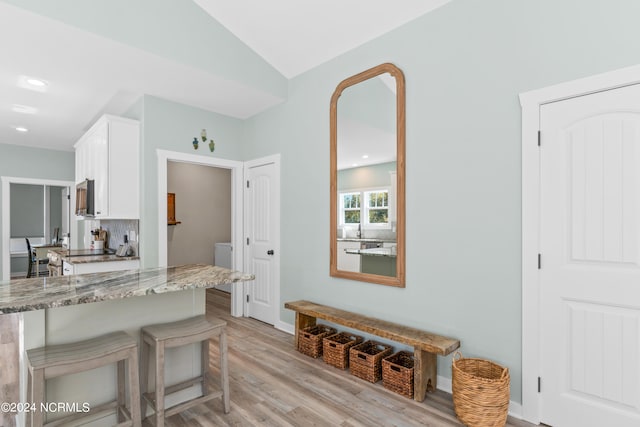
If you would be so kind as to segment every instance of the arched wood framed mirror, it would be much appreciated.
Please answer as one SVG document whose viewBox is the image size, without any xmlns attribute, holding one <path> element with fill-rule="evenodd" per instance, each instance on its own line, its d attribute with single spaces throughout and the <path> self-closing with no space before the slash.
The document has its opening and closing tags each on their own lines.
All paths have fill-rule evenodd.
<svg viewBox="0 0 640 427">
<path fill-rule="evenodd" d="M 338 85 L 331 98 L 330 116 L 330 276 L 400 287 L 405 287 L 405 84 L 403 72 L 393 64 L 385 63 L 348 78 Z"/>
</svg>

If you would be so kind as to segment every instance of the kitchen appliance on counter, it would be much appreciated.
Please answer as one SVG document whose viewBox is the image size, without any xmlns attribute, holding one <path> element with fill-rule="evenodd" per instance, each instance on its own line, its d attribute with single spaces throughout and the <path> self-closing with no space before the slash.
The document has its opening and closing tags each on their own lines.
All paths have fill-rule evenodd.
<svg viewBox="0 0 640 427">
<path fill-rule="evenodd" d="M 95 216 L 95 181 L 93 180 L 86 179 L 76 185 L 76 207 L 75 211 L 77 216 L 90 217 Z"/>
</svg>

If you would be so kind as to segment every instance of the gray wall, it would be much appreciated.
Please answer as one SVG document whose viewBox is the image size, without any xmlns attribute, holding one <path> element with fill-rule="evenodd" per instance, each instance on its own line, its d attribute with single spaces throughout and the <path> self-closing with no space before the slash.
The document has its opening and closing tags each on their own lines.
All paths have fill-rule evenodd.
<svg viewBox="0 0 640 427">
<path fill-rule="evenodd" d="M 231 170 L 177 162 L 169 162 L 167 172 L 167 191 L 176 194 L 176 218 L 181 224 L 169 226 L 167 234 L 168 240 L 168 265 L 176 265 L 194 263 L 214 264 L 214 243 L 219 242 L 231 242 Z"/>
<path fill-rule="evenodd" d="M 511 368 L 513 401 L 521 402 L 521 129 L 518 93 L 639 63 L 640 1 L 618 0 L 604 2 L 569 0 L 562 1 L 454 0 L 441 8 L 291 80 L 288 101 L 245 122 L 244 159 L 281 153 L 282 165 L 282 240 L 281 302 L 305 299 L 460 338 L 464 355 L 490 358 Z M 339 81 L 383 62 L 392 62 L 402 69 L 406 78 L 407 160 L 406 164 L 407 228 L 406 288 L 401 289 L 329 277 L 329 100 Z M 439 357 L 439 375 L 451 377 L 451 359 Z M 295 314 L 281 307 L 280 319 L 293 324 Z"/>
</svg>

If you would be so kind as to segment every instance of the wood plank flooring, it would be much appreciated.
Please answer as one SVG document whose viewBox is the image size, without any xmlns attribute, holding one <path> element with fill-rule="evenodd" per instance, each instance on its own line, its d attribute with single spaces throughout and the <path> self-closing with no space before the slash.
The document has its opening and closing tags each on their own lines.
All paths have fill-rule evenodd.
<svg viewBox="0 0 640 427">
<path fill-rule="evenodd" d="M 224 319 L 228 322 L 231 413 L 223 414 L 221 399 L 216 399 L 168 418 L 166 425 L 170 427 L 197 426 L 336 426 L 351 427 L 374 426 L 418 426 L 445 427 L 462 425 L 455 417 L 451 396 L 441 391 L 428 394 L 424 402 L 419 403 L 386 390 L 381 383 L 371 384 L 359 379 L 344 371 L 326 365 L 321 359 L 313 359 L 301 354 L 294 349 L 293 336 L 275 329 L 271 326 L 252 319 L 230 317 L 230 296 L 219 291 L 209 290 L 207 294 L 207 314 Z M 218 352 L 216 343 L 211 346 L 211 374 L 218 379 Z M 522 421 L 509 418 L 508 427 L 530 427 L 534 425 Z M 145 420 L 144 426 L 152 426 L 150 420 Z"/>
</svg>

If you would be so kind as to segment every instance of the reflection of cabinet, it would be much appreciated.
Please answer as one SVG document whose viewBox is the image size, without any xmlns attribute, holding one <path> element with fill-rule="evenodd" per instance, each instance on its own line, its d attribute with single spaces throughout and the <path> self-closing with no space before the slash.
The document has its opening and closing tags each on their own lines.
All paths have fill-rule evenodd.
<svg viewBox="0 0 640 427">
<path fill-rule="evenodd" d="M 95 212 L 96 218 L 133 219 L 139 219 L 139 121 L 106 115 L 100 118 L 75 145 L 76 151 L 76 183 L 89 178 L 95 180 Z"/>
<path fill-rule="evenodd" d="M 360 242 L 354 241 L 337 241 L 337 269 L 343 271 L 360 272 L 360 260 L 361 256 L 357 254 L 349 254 L 344 251 L 347 249 L 360 249 Z"/>
</svg>

